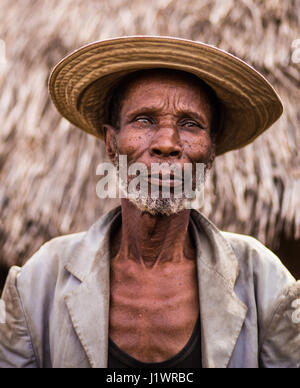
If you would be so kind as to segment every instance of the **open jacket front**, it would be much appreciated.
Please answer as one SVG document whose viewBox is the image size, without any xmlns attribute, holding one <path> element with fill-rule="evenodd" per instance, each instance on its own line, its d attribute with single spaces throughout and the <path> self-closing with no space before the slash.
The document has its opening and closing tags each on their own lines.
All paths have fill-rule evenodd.
<svg viewBox="0 0 300 388">
<path fill-rule="evenodd" d="M 86 232 L 56 238 L 45 244 L 22 268 L 16 267 L 11 268 L 2 297 L 6 308 L 6 324 L 0 324 L 0 368 L 14 367 L 21 368 L 107 368 L 110 288 L 110 263 L 109 238 L 115 224 L 121 222 L 121 211 L 119 207 L 105 215 Z M 277 257 L 256 240 L 250 237 L 221 232 L 200 213 L 192 211 L 190 220 L 197 249 L 197 260 L 201 325 L 202 351 L 202 367 L 207 368 L 254 368 L 263 367 L 300 368 L 300 310 L 300 282 L 296 282 Z"/>
</svg>

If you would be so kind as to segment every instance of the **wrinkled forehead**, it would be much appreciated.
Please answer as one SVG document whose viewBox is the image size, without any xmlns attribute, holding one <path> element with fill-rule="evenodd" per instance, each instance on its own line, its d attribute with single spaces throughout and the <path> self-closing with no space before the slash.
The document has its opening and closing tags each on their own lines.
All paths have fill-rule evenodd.
<svg viewBox="0 0 300 388">
<path fill-rule="evenodd" d="M 119 87 L 122 91 L 124 97 L 130 91 L 138 87 L 142 84 L 158 84 L 162 89 L 166 83 L 173 83 L 175 87 L 184 85 L 188 89 L 192 91 L 197 91 L 200 93 L 205 95 L 212 103 L 212 96 L 214 93 L 212 89 L 203 81 L 193 74 L 177 70 L 169 69 L 148 69 L 132 73 L 127 76 L 123 79 L 119 85 Z"/>
</svg>

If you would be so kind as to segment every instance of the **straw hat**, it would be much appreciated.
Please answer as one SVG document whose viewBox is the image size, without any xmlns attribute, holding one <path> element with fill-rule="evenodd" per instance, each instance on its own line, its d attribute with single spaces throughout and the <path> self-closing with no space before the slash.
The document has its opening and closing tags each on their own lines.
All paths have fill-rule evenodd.
<svg viewBox="0 0 300 388">
<path fill-rule="evenodd" d="M 280 98 L 274 89 L 266 79 L 254 69 L 243 61 L 228 53 L 215 47 L 198 42 L 170 37 L 134 36 L 117 38 L 96 42 L 79 49 L 62 60 L 54 69 L 49 79 L 49 89 L 52 100 L 60 113 L 73 124 L 83 130 L 93 135 L 101 138 L 101 125 L 107 121 L 107 116 L 111 90 L 121 78 L 131 72 L 144 69 L 159 68 L 167 68 L 180 70 L 194 74 L 207 83 L 215 92 L 221 104 L 222 110 L 222 130 L 217 142 L 217 155 L 245 146 L 251 142 L 274 123 L 281 116 L 283 108 Z"/>
</svg>

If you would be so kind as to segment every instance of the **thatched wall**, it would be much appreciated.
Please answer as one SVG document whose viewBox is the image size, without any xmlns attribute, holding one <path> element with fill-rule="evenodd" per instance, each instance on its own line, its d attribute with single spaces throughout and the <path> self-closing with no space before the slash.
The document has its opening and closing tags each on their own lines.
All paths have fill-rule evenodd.
<svg viewBox="0 0 300 388">
<path fill-rule="evenodd" d="M 140 34 L 170 35 L 204 41 L 230 51 L 249 62 L 266 75 L 282 96 L 285 106 L 285 115 L 276 125 L 253 144 L 242 150 L 218 158 L 209 183 L 204 212 L 223 229 L 254 235 L 273 248 L 283 232 L 290 238 L 300 238 L 299 190 L 300 182 L 299 152 L 300 144 L 300 115 L 299 111 L 300 91 L 300 65 L 292 62 L 292 42 L 300 36 L 300 0 L 188 0 L 157 0 L 153 2 L 142 0 L 33 0 L 20 1 L 0 0 L 0 38 L 6 42 L 7 65 L 0 68 L 0 175 L 1 179 L 0 192 L 1 223 L 0 230 L 0 266 L 4 268 L 15 263 L 21 264 L 45 241 L 54 236 L 85 229 L 114 203 L 97 199 L 95 189 L 97 180 L 96 165 L 103 160 L 103 147 L 100 142 L 74 129 L 56 113 L 49 100 L 47 92 L 47 81 L 51 68 L 65 55 L 75 48 L 95 40 L 123 35 Z"/>
</svg>

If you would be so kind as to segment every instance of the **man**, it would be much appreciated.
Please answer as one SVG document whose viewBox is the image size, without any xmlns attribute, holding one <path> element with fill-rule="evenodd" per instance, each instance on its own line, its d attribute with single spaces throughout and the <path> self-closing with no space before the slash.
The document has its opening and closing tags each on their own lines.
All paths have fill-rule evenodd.
<svg viewBox="0 0 300 388">
<path fill-rule="evenodd" d="M 122 198 L 121 206 L 106 214 L 86 232 L 57 238 L 45 244 L 22 268 L 12 267 L 2 297 L 6 310 L 6 323 L 0 326 L 0 366 L 25 368 L 102 367 L 228 367 L 232 368 L 285 367 L 298 368 L 300 364 L 300 332 L 298 304 L 300 297 L 300 286 L 271 251 L 250 237 L 221 232 L 199 212 L 187 206 L 189 199 L 175 196 L 175 184 L 182 188 L 184 182 L 174 175 L 166 177 L 163 168 L 159 176 L 146 175 L 147 187 L 154 185 L 159 189 L 156 198 L 142 192 L 135 197 Z M 104 139 L 108 156 L 120 170 L 118 155 L 126 155 L 129 167 L 136 163 L 145 165 L 149 172 L 153 163 L 178 164 L 183 171 L 185 164 L 191 164 L 193 189 L 197 183 L 195 169 L 198 164 L 204 165 L 206 172 L 211 166 L 215 156 L 248 144 L 277 120 L 282 112 L 282 105 L 275 91 L 265 79 L 252 68 L 230 54 L 200 43 L 171 38 L 147 37 L 129 37 L 98 42 L 80 49 L 66 58 L 55 69 L 50 78 L 50 93 L 55 104 L 61 114 L 80 128 Z M 167 182 L 171 188 L 169 199 L 162 196 L 163 187 Z M 128 173 L 126 190 L 132 179 Z"/>
</svg>

